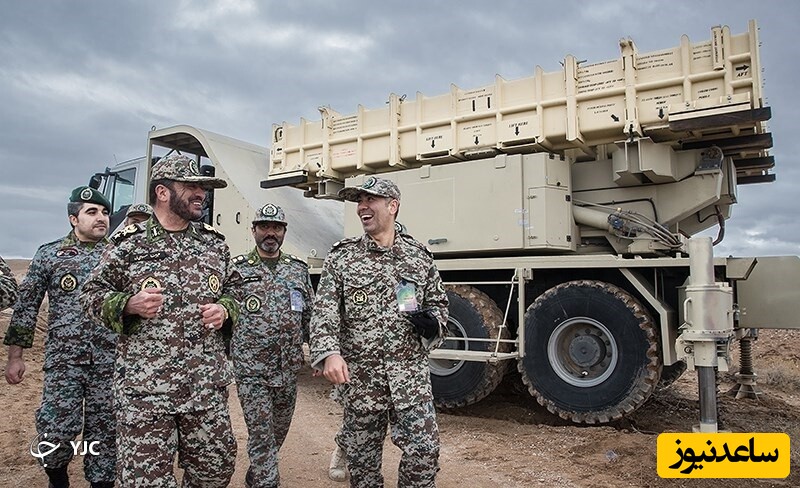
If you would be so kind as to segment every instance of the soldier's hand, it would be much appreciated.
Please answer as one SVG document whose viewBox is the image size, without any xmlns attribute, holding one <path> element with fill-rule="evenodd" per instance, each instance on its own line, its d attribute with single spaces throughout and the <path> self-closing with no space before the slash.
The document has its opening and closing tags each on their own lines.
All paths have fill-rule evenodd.
<svg viewBox="0 0 800 488">
<path fill-rule="evenodd" d="M 347 363 L 344 360 L 340 354 L 334 354 L 327 357 L 324 362 L 323 376 L 334 384 L 341 384 L 349 382 L 349 375 Z"/>
<path fill-rule="evenodd" d="M 220 329 L 227 318 L 228 314 L 224 306 L 217 303 L 212 303 L 210 304 L 206 304 L 200 305 L 200 309 L 204 326 L 210 329 Z"/>
<path fill-rule="evenodd" d="M 6 367 L 5 372 L 6 379 L 9 384 L 17 384 L 21 382 L 23 378 L 25 371 L 25 364 L 22 358 L 12 358 L 8 360 Z"/>
<path fill-rule="evenodd" d="M 145 319 L 152 319 L 160 312 L 163 302 L 162 288 L 146 288 L 131 297 L 128 301 L 123 311 L 123 315 L 138 315 Z"/>
<path fill-rule="evenodd" d="M 425 339 L 430 340 L 436 337 L 439 333 L 439 324 L 438 320 L 430 310 L 426 309 L 421 311 L 413 312 L 408 315 L 409 320 L 411 321 L 417 333 Z"/>
</svg>

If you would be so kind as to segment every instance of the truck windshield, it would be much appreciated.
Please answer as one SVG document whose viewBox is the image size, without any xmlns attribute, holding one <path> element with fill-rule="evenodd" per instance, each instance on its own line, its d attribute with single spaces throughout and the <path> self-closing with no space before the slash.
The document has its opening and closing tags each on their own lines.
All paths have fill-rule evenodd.
<svg viewBox="0 0 800 488">
<path fill-rule="evenodd" d="M 106 196 L 113 206 L 111 213 L 113 214 L 119 211 L 122 207 L 127 207 L 133 203 L 133 193 L 134 189 L 133 185 L 136 180 L 136 167 L 111 173 L 107 173 L 103 179 L 103 184 L 102 193 Z"/>
</svg>

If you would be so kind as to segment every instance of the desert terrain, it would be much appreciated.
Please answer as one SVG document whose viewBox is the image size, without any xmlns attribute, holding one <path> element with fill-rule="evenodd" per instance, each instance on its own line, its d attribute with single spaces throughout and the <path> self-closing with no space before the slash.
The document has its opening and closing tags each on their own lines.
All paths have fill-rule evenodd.
<svg viewBox="0 0 800 488">
<path fill-rule="evenodd" d="M 659 478 L 656 471 L 656 437 L 661 432 L 688 432 L 699 420 L 696 374 L 688 372 L 667 388 L 656 391 L 642 408 L 622 421 L 604 426 L 578 427 L 551 414 L 518 387 L 519 378 L 510 374 L 495 392 L 477 404 L 459 410 L 438 412 L 442 446 L 437 486 L 442 488 L 471 487 L 593 487 L 624 486 L 647 487 L 800 487 L 800 451 L 796 442 L 800 439 L 800 332 L 761 330 L 753 349 L 761 396 L 757 399 L 735 399 L 725 393 L 735 384 L 731 373 L 719 373 L 720 427 L 735 432 L 786 432 L 792 438 L 791 473 L 787 479 L 676 480 Z M 345 487 L 346 483 L 334 483 L 326 476 L 334 435 L 341 421 L 341 408 L 327 397 L 330 389 L 325 379 L 312 377 L 308 367 L 300 373 L 297 409 L 289 435 L 280 453 L 281 485 L 288 488 Z M 41 399 L 43 341 L 46 334 L 38 330 L 34 347 L 25 352 L 27 372 L 21 385 L 0 385 L 0 487 L 44 487 L 48 484 L 44 472 L 29 452 L 29 444 L 35 436 L 34 413 Z M 246 452 L 246 431 L 235 388 L 231 386 L 230 410 L 239 446 L 236 470 L 231 486 L 242 487 L 248 463 Z M 399 451 L 387 440 L 384 455 L 384 472 L 387 486 L 395 486 Z M 73 487 L 89 487 L 83 478 L 81 457 L 75 458 L 69 467 Z M 20 282 L 29 261 L 12 259 L 9 263 Z M 0 332 L 5 333 L 12 310 L 0 311 Z M 38 327 L 46 326 L 46 305 L 41 309 Z"/>
</svg>

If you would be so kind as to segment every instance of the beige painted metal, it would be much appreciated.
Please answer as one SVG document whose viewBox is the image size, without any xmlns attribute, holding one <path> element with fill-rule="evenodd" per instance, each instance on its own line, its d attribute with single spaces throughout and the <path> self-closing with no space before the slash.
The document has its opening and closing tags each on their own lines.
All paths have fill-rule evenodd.
<svg viewBox="0 0 800 488">
<path fill-rule="evenodd" d="M 717 368 L 721 371 L 728 371 L 730 364 L 730 348 L 734 335 L 734 312 L 733 288 L 726 283 L 715 282 L 712 241 L 710 237 L 696 237 L 689 240 L 690 264 L 690 279 L 685 291 L 685 297 L 682 308 L 683 322 L 680 328 L 681 332 L 675 346 L 679 358 L 685 360 L 690 371 L 698 367 L 708 367 Z"/>
<path fill-rule="evenodd" d="M 355 114 L 341 114 L 330 108 L 320 108 L 322 122 L 302 120 L 297 126 L 285 122 L 273 126 L 269 179 L 296 178 L 294 186 L 313 189 L 314 182 L 325 179 L 343 180 L 352 175 L 401 170 L 408 167 L 462 161 L 502 153 L 557 152 L 574 149 L 595 158 L 599 145 L 648 136 L 663 142 L 703 138 L 703 130 L 671 131 L 668 123 L 716 115 L 729 115 L 762 107 L 761 74 L 756 23 L 750 20 L 747 32 L 733 36 L 727 26 L 711 28 L 711 40 L 693 43 L 684 35 L 679 46 L 640 54 L 631 39 L 620 40 L 620 58 L 586 65 L 568 54 L 562 71 L 546 73 L 538 66 L 533 77 L 507 81 L 498 75 L 493 84 L 473 89 L 462 89 L 452 84 L 449 94 L 427 97 L 419 93 L 413 101 L 390 94 L 387 106 L 373 110 L 359 106 Z M 732 122 L 728 129 L 733 136 L 763 133 L 765 128 L 761 122 Z M 642 168 L 658 182 L 672 178 L 669 167 Z M 633 180 L 624 167 L 617 176 L 621 185 Z"/>
<path fill-rule="evenodd" d="M 457 253 L 532 250 L 575 251 L 575 241 L 571 237 L 573 230 L 569 187 L 570 177 L 570 162 L 542 153 L 521 155 L 502 155 L 492 158 L 441 166 L 426 166 L 383 175 L 398 185 L 402 194 L 399 219 L 413 236 L 430 247 L 438 256 Z M 363 232 L 355 211 L 355 204 L 347 202 L 345 210 L 345 235 L 356 235 Z M 359 185 L 365 178 L 361 175 L 346 180 L 346 185 Z"/>
<path fill-rule="evenodd" d="M 740 309 L 739 325 L 742 327 L 765 328 L 800 329 L 800 256 L 783 256 L 781 257 L 758 257 L 755 265 L 746 280 L 737 282 L 737 299 Z"/>
<path fill-rule="evenodd" d="M 268 150 L 264 147 L 186 125 L 180 125 L 152 131 L 148 135 L 148 162 L 153 155 L 153 146 L 159 146 L 207 158 L 216 169 L 216 175 L 225 179 L 229 183 L 227 188 L 215 191 L 214 210 L 214 226 L 224 234 L 234 255 L 249 251 L 254 245 L 250 228 L 255 212 L 269 202 L 282 206 L 286 214 L 288 227 L 283 249 L 304 259 L 313 252 L 325 256 L 333 243 L 342 238 L 343 217 L 341 203 L 333 201 L 317 201 L 303 197 L 302 193 L 292 188 L 277 188 L 266 190 L 260 188 L 259 181 L 266 175 L 268 166 Z"/>
</svg>

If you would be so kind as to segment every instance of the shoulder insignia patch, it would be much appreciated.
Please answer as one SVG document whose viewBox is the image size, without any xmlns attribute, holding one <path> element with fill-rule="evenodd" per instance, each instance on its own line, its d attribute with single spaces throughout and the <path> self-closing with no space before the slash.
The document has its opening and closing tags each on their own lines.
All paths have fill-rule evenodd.
<svg viewBox="0 0 800 488">
<path fill-rule="evenodd" d="M 214 234 L 218 236 L 224 240 L 226 236 L 212 226 L 204 222 L 201 227 L 201 228 L 207 232 Z"/>
<path fill-rule="evenodd" d="M 361 236 L 357 236 L 359 237 L 352 237 L 343 239 L 333 244 L 332 249 L 336 249 L 345 245 L 357 242 L 361 240 Z"/>
<path fill-rule="evenodd" d="M 433 258 L 433 252 L 426 246 L 409 235 L 407 234 L 400 234 L 404 241 L 422 250 L 427 254 Z"/>
<path fill-rule="evenodd" d="M 144 225 L 135 224 L 131 224 L 118 231 L 111 236 L 110 240 L 116 244 L 121 242 L 130 236 L 144 231 L 145 229 Z"/>
<path fill-rule="evenodd" d="M 40 250 L 48 246 L 51 246 L 55 244 L 61 244 L 59 243 L 63 242 L 64 238 L 63 237 L 53 241 L 45 243 L 39 246 L 40 247 L 36 249 L 39 250 Z"/>
<path fill-rule="evenodd" d="M 286 257 L 288 261 L 292 261 L 297 262 L 303 265 L 304 266 L 308 267 L 308 264 L 302 259 L 296 256 L 286 253 L 285 252 L 285 257 Z"/>
</svg>

